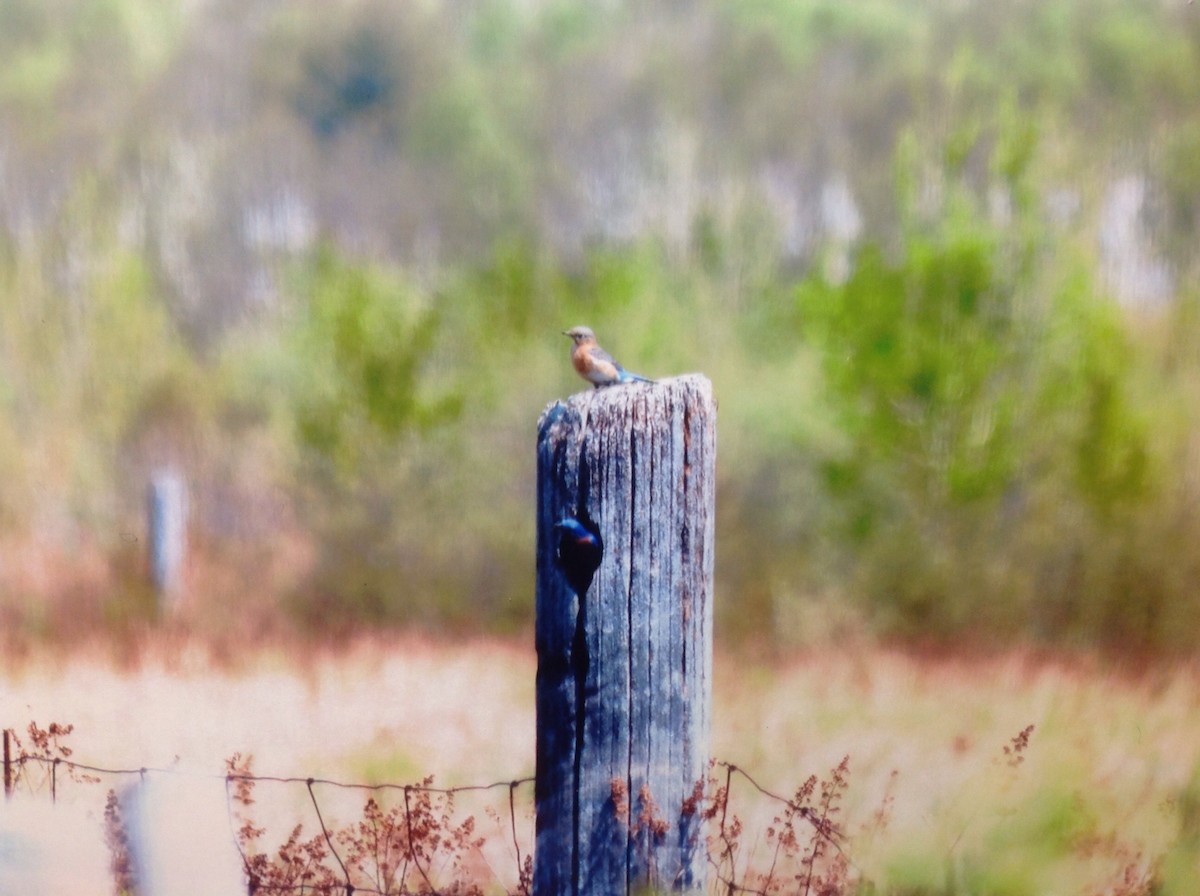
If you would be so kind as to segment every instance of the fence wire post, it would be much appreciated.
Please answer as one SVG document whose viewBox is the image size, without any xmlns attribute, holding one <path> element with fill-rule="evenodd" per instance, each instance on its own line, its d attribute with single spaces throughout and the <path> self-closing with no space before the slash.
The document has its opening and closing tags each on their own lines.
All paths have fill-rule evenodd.
<svg viewBox="0 0 1200 896">
<path fill-rule="evenodd" d="M 150 571 L 158 602 L 159 612 L 165 615 L 176 609 L 183 590 L 182 574 L 187 544 L 188 499 L 186 482 L 179 472 L 171 468 L 163 468 L 154 473 L 148 492 L 148 539 Z"/>
<path fill-rule="evenodd" d="M 4 790 L 6 801 L 11 797 L 13 786 L 13 780 L 11 754 L 11 731 L 7 728 L 3 730 L 3 770 Z"/>
<path fill-rule="evenodd" d="M 701 819 L 694 796 L 707 776 L 711 703 L 712 599 L 715 493 L 715 404 L 708 379 L 689 374 L 650 385 L 622 385 L 579 394 L 545 409 L 538 426 L 536 643 L 538 656 L 537 682 L 536 831 L 533 892 L 537 896 L 617 896 L 654 889 L 704 890 L 707 863 Z"/>
</svg>

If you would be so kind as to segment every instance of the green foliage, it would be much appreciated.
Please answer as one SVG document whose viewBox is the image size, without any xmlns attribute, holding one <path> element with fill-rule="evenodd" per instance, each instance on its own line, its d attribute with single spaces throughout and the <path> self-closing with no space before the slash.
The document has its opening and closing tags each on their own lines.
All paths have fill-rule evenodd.
<svg viewBox="0 0 1200 896">
<path fill-rule="evenodd" d="M 430 577 L 405 575 L 405 564 L 423 553 L 424 545 L 414 542 L 425 529 L 423 501 L 413 500 L 421 474 L 422 437 L 456 419 L 462 405 L 454 384 L 438 382 L 432 363 L 439 333 L 439 319 L 426 294 L 398 272 L 382 266 L 352 262 L 328 247 L 318 251 L 304 275 L 305 313 L 297 329 L 294 352 L 296 371 L 292 389 L 297 434 L 301 445 L 302 505 L 311 515 L 318 553 L 316 574 L 294 598 L 293 606 L 304 620 L 330 630 L 392 620 L 439 600 Z M 421 583 L 432 592 L 417 597 L 402 585 L 406 582 L 415 588 Z"/>
<path fill-rule="evenodd" d="M 1195 269 L 1196 261 L 1191 252 L 1200 229 L 1200 121 L 1193 121 L 1172 130 L 1166 141 L 1161 179 L 1164 187 L 1167 222 L 1165 242 L 1173 257 L 1185 269 Z"/>
<path fill-rule="evenodd" d="M 533 29 L 535 42 L 541 51 L 553 59 L 561 60 L 594 50 L 607 30 L 611 16 L 602 5 L 573 3 L 568 0 L 551 0 L 539 10 Z"/>
<path fill-rule="evenodd" d="M 1177 839 L 1163 861 L 1163 891 L 1168 894 L 1184 894 L 1192 886 L 1200 866 L 1200 768 L 1193 768 L 1189 779 L 1172 801 L 1173 820 L 1177 822 Z"/>
<path fill-rule="evenodd" d="M 457 400 L 451 393 L 430 397 L 423 378 L 437 332 L 437 316 L 421 293 L 393 271 L 347 263 L 327 248 L 318 253 L 309 274 L 307 315 L 298 337 L 297 354 L 306 376 L 298 397 L 297 420 L 302 442 L 343 469 L 352 469 L 377 448 L 396 442 L 405 432 L 435 425 L 456 412 Z"/>
<path fill-rule="evenodd" d="M 142 257 L 119 249 L 103 234 L 93 244 L 76 247 L 77 260 L 85 272 L 73 292 L 64 296 L 27 264 L 13 264 L 0 271 L 0 327 L 3 349 L 0 353 L 0 432 L 21 433 L 9 445 L 4 482 L 0 486 L 0 519 L 36 500 L 52 518 L 62 513 L 91 524 L 116 517 L 124 504 L 111 488 L 131 428 L 139 417 L 144 396 L 163 378 L 188 368 L 188 361 L 154 289 Z M 59 248 L 48 242 L 37 247 L 41 259 L 52 264 Z"/>
<path fill-rule="evenodd" d="M 937 183 L 943 199 L 933 211 L 910 207 L 896 252 L 867 245 L 844 283 L 811 276 L 796 291 L 803 329 L 820 355 L 824 382 L 843 431 L 846 444 L 824 460 L 825 488 L 843 507 L 842 525 L 859 553 L 861 583 L 887 630 L 940 639 L 986 620 L 993 631 L 1024 627 L 1025 604 L 1039 599 L 1020 570 L 1022 532 L 1038 525 L 1036 507 L 1048 490 L 1102 528 L 1117 509 L 1148 496 L 1153 477 L 1148 426 L 1132 401 L 1134 352 L 1113 305 L 1097 291 L 1082 268 L 1063 278 L 1050 234 L 1038 227 L 1019 202 L 1015 220 L 997 222 L 953 163 L 976 149 L 953 152 Z M 1029 153 L 1025 139 L 1001 135 L 993 170 L 1006 176 L 990 187 L 1019 197 Z M 916 174 L 901 178 L 902 195 L 916 196 Z"/>
<path fill-rule="evenodd" d="M 754 30 L 776 42 L 793 64 L 805 65 L 833 44 L 852 43 L 872 52 L 897 51 L 910 44 L 917 30 L 913 4 L 891 2 L 839 3 L 834 0 L 806 0 L 799 2 L 784 0 L 753 0 L 753 2 L 735 2 L 727 4 L 727 12 L 740 27 Z"/>
<path fill-rule="evenodd" d="M 943 504 L 994 498 L 1011 485 L 1020 454 L 1013 443 L 1019 415 L 1038 358 L 1029 349 L 1040 309 L 1027 308 L 1031 302 L 1024 246 L 1014 245 L 1007 231 L 991 225 L 967 194 L 958 194 L 948 200 L 949 209 L 928 227 L 909 224 L 897 259 L 891 262 L 879 247 L 865 247 L 847 281 L 835 284 L 818 275 L 801 284 L 797 296 L 805 329 L 821 351 L 826 382 L 842 408 L 843 423 L 854 450 L 837 468 L 836 478 L 860 483 L 871 470 L 888 470 L 889 491 L 897 486 L 924 501 Z"/>
<path fill-rule="evenodd" d="M 178 3 L 149 0 L 50 0 L 41 3 L 28 0 L 5 0 L 0 3 L 0 50 L 7 62 L 0 77 L 0 106 L 9 103 L 27 110 L 44 112 L 68 100 L 71 90 L 87 90 L 87 80 L 94 75 L 94 68 L 103 65 L 110 81 L 127 83 L 126 75 L 134 82 L 157 70 L 174 47 L 182 16 Z"/>
</svg>

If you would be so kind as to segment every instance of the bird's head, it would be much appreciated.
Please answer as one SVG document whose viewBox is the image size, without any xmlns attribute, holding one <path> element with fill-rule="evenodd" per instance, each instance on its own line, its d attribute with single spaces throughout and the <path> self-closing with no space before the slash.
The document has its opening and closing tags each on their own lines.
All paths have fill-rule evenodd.
<svg viewBox="0 0 1200 896">
<path fill-rule="evenodd" d="M 562 333 L 570 337 L 575 345 L 579 345 L 589 343 L 596 343 L 596 338 L 594 333 L 589 327 L 580 325 L 567 330 Z"/>
<path fill-rule="evenodd" d="M 555 529 L 568 536 L 580 545 L 589 545 L 599 547 L 600 543 L 598 535 L 591 529 L 576 519 L 568 517 L 554 524 Z"/>
</svg>

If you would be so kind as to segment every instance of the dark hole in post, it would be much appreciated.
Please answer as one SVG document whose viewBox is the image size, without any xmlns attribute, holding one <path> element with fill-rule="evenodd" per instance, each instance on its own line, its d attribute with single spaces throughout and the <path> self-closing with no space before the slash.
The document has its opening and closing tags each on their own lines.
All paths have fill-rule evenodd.
<svg viewBox="0 0 1200 896">
<path fill-rule="evenodd" d="M 603 542 L 597 527 L 585 511 L 577 517 L 565 517 L 554 525 L 559 537 L 556 555 L 557 561 L 573 590 L 582 598 L 590 586 L 595 572 L 599 566 L 603 555 Z"/>
</svg>

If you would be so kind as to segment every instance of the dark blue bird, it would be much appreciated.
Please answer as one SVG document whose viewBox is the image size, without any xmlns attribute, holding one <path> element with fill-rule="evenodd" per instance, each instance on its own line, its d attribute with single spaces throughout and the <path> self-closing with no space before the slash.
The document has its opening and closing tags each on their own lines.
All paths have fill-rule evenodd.
<svg viewBox="0 0 1200 896">
<path fill-rule="evenodd" d="M 582 597 L 589 587 L 603 555 L 603 542 L 594 524 L 589 520 L 582 521 L 573 517 L 566 517 L 554 525 L 559 537 L 556 555 L 557 561 L 573 590 Z"/>
</svg>

